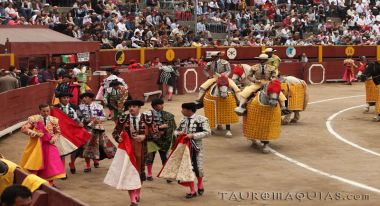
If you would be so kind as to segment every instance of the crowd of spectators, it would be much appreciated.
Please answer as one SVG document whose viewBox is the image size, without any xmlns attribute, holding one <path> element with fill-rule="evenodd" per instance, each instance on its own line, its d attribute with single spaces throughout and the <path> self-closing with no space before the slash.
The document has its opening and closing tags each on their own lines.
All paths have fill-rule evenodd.
<svg viewBox="0 0 380 206">
<path fill-rule="evenodd" d="M 51 81 L 54 82 L 58 80 L 63 78 L 63 76 L 68 75 L 74 78 L 80 71 L 81 65 L 69 66 L 65 64 L 61 64 L 58 68 L 54 65 L 50 65 L 47 69 L 45 68 L 39 68 L 38 66 L 34 66 L 27 70 L 22 68 L 20 70 L 13 66 L 10 66 L 9 69 L 0 69 L 0 93 L 3 92 L 21 87 L 24 87 L 32 85 L 36 85 L 42 83 Z"/>
<path fill-rule="evenodd" d="M 53 64 L 45 68 L 41 68 L 37 66 L 32 66 L 28 69 L 21 68 L 19 71 L 15 66 L 11 66 L 7 69 L 0 69 L 0 93 L 17 88 L 40 84 L 46 82 L 61 82 L 65 77 L 69 78 L 74 82 L 78 82 L 78 75 L 84 71 L 82 71 L 83 67 L 86 67 L 87 76 L 91 75 L 92 70 L 87 65 L 83 64 L 65 64 L 63 63 L 56 66 Z M 148 61 L 143 64 L 138 63 L 136 60 L 130 60 L 127 65 L 114 68 L 117 70 L 131 70 L 150 69 L 155 68 L 159 65 L 159 67 L 167 65 L 171 65 L 177 68 L 196 67 L 200 65 L 205 65 L 205 62 L 202 60 L 198 60 L 193 58 L 185 59 L 177 59 L 171 63 L 165 64 L 161 63 L 159 58 L 155 57 L 152 61 Z"/>
<path fill-rule="evenodd" d="M 212 0 L 198 1 L 198 5 L 194 5 L 192 1 L 170 1 L 146 0 L 142 2 L 131 0 L 101 0 L 97 1 L 77 0 L 67 12 L 54 5 L 43 4 L 38 0 L 24 0 L 12 3 L 7 0 L 0 0 L 0 14 L 2 24 L 16 25 L 20 24 L 47 25 L 53 29 L 84 41 L 99 41 L 104 48 L 174 47 L 232 45 L 236 46 L 287 45 L 374 45 L 379 42 L 380 32 L 380 1 L 368 0 Z M 213 38 L 213 33 L 225 33 L 228 37 L 217 40 Z"/>
</svg>

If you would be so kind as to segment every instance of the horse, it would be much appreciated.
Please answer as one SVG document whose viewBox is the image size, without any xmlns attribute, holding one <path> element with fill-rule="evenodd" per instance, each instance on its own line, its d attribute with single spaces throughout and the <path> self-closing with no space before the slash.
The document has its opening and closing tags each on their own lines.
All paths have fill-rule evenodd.
<svg viewBox="0 0 380 206">
<path fill-rule="evenodd" d="M 247 103 L 247 115 L 243 117 L 243 134 L 247 139 L 252 141 L 252 146 L 256 147 L 261 148 L 263 153 L 269 153 L 269 146 L 268 148 L 269 141 L 277 139 L 279 137 L 281 128 L 281 111 L 279 103 L 279 97 L 281 90 L 281 84 L 279 80 L 273 80 L 273 81 L 266 83 L 260 91 L 256 95 L 256 96 Z"/>
<path fill-rule="evenodd" d="M 359 78 L 362 81 L 368 81 L 371 77 L 373 82 L 377 88 L 377 92 L 379 91 L 380 87 L 380 62 L 376 61 L 377 62 L 369 62 L 365 68 L 363 72 Z M 378 115 L 379 116 L 374 117 L 375 122 L 376 121 L 380 121 L 380 95 L 377 93 L 378 94 L 376 104 L 376 111 Z"/>
<path fill-rule="evenodd" d="M 226 125 L 226 129 L 227 131 L 225 135 L 229 137 L 232 136 L 230 124 L 239 122 L 239 117 L 235 114 L 234 109 L 237 105 L 237 101 L 233 92 L 229 86 L 228 79 L 226 75 L 222 74 L 217 80 L 217 82 L 210 87 L 206 92 L 203 102 L 205 115 L 209 119 L 210 127 L 213 128 L 217 128 L 218 130 L 222 130 L 222 124 Z"/>
<path fill-rule="evenodd" d="M 285 96 L 287 97 L 287 102 L 286 100 L 287 107 L 290 113 L 286 114 L 282 121 L 282 124 L 296 123 L 300 118 L 300 112 L 305 110 L 307 106 L 308 102 L 307 83 L 303 80 L 297 78 L 293 76 L 281 76 L 280 78 L 282 91 Z M 292 112 L 294 115 L 293 119 L 291 119 Z"/>
<path fill-rule="evenodd" d="M 251 66 L 247 64 L 240 64 L 240 67 L 235 67 L 232 72 L 232 74 L 233 74 L 231 79 L 241 88 L 247 86 L 251 83 L 248 79 L 247 77 L 249 76 L 251 68 Z"/>
<path fill-rule="evenodd" d="M 369 112 L 371 106 L 377 107 L 376 106 L 376 102 L 378 101 L 379 95 L 379 90 L 375 84 L 372 80 L 371 78 L 365 80 L 365 84 L 366 98 L 366 106 L 364 112 Z"/>
<path fill-rule="evenodd" d="M 376 86 L 378 86 L 380 83 L 380 62 L 376 61 L 377 62 L 368 62 L 368 63 L 360 77 L 361 80 L 364 81 L 372 77 L 372 79 Z"/>
</svg>

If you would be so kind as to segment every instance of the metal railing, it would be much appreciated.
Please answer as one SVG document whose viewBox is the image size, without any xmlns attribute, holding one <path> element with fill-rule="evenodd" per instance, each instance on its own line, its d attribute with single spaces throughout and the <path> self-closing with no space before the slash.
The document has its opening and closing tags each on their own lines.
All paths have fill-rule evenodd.
<svg viewBox="0 0 380 206">
<path fill-rule="evenodd" d="M 213 23 L 209 22 L 211 23 L 205 23 L 206 29 L 212 33 L 227 33 L 227 25 L 226 25 L 222 23 Z"/>
<path fill-rule="evenodd" d="M 174 11 L 174 15 L 177 20 L 182 21 L 193 21 L 194 19 L 193 20 L 193 15 L 191 11 Z"/>
<path fill-rule="evenodd" d="M 163 0 L 161 1 L 160 2 L 160 8 L 163 9 L 174 9 L 176 5 L 179 5 L 184 4 L 185 1 L 175 1 L 167 0 Z"/>
</svg>

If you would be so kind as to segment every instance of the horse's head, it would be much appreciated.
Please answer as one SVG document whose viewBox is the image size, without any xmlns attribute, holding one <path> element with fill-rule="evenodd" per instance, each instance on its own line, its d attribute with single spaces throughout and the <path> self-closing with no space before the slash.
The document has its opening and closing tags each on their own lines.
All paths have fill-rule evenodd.
<svg viewBox="0 0 380 206">
<path fill-rule="evenodd" d="M 366 66 L 363 72 L 360 77 L 360 80 L 363 81 L 367 80 L 368 78 L 372 77 L 373 81 L 374 81 L 375 85 L 379 85 L 380 83 L 380 64 L 377 62 L 369 62 Z"/>
<path fill-rule="evenodd" d="M 372 76 L 374 64 L 371 62 L 372 63 L 368 63 L 365 67 L 363 71 L 358 77 L 360 80 L 361 81 L 365 81 Z"/>
<path fill-rule="evenodd" d="M 228 77 L 224 74 L 222 74 L 217 80 L 217 86 L 219 94 L 219 96 L 223 98 L 227 98 L 228 97 L 229 81 Z"/>
<path fill-rule="evenodd" d="M 281 90 L 281 82 L 278 80 L 273 80 L 267 84 L 266 89 L 267 99 L 270 106 L 276 106 L 278 102 L 279 97 Z"/>
<path fill-rule="evenodd" d="M 240 65 L 238 65 L 234 67 L 232 73 L 233 74 L 231 79 L 236 83 L 240 82 L 238 81 L 242 79 L 243 79 L 245 75 L 244 70 L 244 68 Z"/>
</svg>

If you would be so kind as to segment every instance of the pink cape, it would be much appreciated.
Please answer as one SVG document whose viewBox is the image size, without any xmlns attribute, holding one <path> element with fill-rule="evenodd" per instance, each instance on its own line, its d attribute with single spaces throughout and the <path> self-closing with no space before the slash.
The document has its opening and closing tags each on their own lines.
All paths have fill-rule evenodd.
<svg viewBox="0 0 380 206">
<path fill-rule="evenodd" d="M 41 168 L 37 171 L 37 175 L 42 178 L 47 179 L 60 175 L 65 175 L 65 169 L 59 153 L 58 149 L 55 145 L 50 143 L 51 138 L 52 140 L 52 135 L 48 132 L 44 125 L 41 121 L 37 122 L 36 121 L 35 128 L 38 129 L 41 133 L 42 131 L 43 135 L 40 139 L 41 143 L 43 158 L 43 164 Z"/>
<path fill-rule="evenodd" d="M 343 80 L 348 82 L 352 82 L 355 78 L 352 72 L 351 67 L 346 67 L 345 70 L 344 74 L 342 78 Z"/>
</svg>

